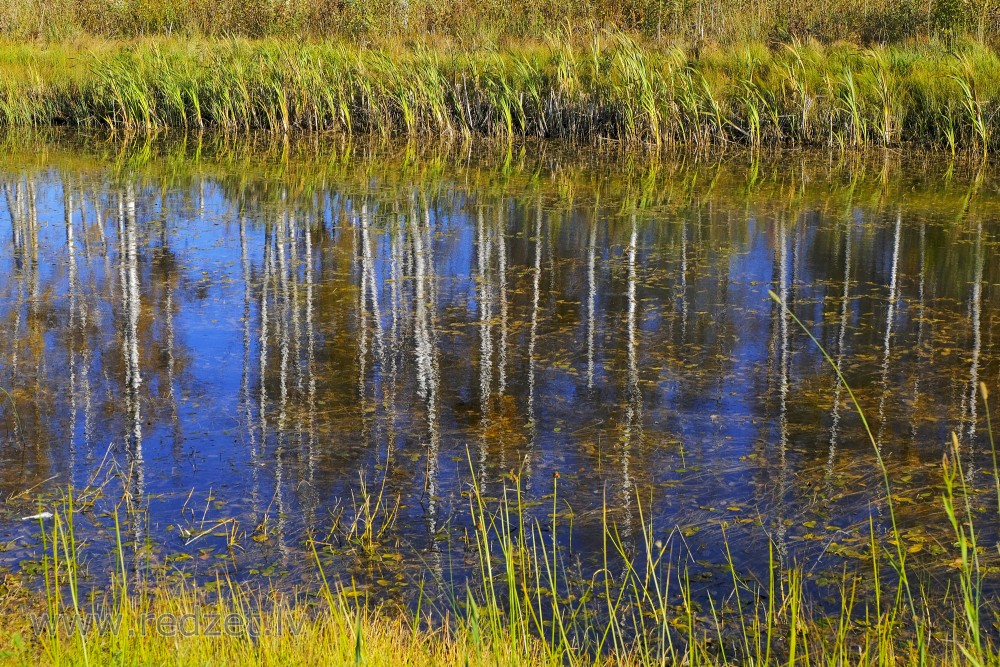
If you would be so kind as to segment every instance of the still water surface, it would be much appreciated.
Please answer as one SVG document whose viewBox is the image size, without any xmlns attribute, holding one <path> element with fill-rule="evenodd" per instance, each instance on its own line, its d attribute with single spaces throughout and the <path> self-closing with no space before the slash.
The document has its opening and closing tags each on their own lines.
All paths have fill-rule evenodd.
<svg viewBox="0 0 1000 667">
<path fill-rule="evenodd" d="M 0 519 L 4 565 L 14 571 L 38 557 L 38 526 L 19 518 L 45 508 L 70 484 L 84 501 L 77 528 L 96 547 L 111 534 L 109 513 L 121 497 L 129 553 L 169 570 L 300 581 L 311 567 L 310 533 L 327 543 L 331 570 L 364 586 L 402 588 L 427 571 L 447 580 L 470 565 L 468 492 L 474 475 L 492 498 L 519 480 L 525 506 L 547 525 L 557 472 L 561 539 L 570 559 L 599 560 L 605 512 L 628 542 L 647 520 L 663 540 L 673 532 L 688 556 L 708 570 L 723 561 L 719 527 L 725 521 L 734 559 L 743 568 L 767 567 L 769 538 L 780 556 L 822 571 L 863 552 L 869 520 L 885 531 L 884 486 L 860 421 L 829 364 L 767 293 L 772 289 L 804 320 L 854 385 L 899 492 L 901 524 L 925 554 L 936 555 L 926 525 L 939 521 L 939 463 L 954 429 L 967 456 L 970 480 L 987 483 L 992 469 L 977 385 L 997 383 L 998 204 L 996 173 L 941 160 L 847 157 L 823 153 L 630 160 L 548 145 L 515 150 L 345 146 L 334 144 L 232 145 L 220 140 L 119 144 L 109 138 L 9 138 L 0 171 L 0 381 L 18 408 L 3 407 L 0 490 L 7 501 Z M 364 489 L 395 511 L 376 519 L 381 562 L 373 567 L 338 529 L 358 515 Z"/>
</svg>

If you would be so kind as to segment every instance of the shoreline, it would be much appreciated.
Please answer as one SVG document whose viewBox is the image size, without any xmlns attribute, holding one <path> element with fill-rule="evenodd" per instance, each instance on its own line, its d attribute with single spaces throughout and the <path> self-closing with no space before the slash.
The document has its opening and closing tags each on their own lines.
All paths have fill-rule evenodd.
<svg viewBox="0 0 1000 667">
<path fill-rule="evenodd" d="M 622 33 L 605 33 L 587 41 L 554 38 L 500 49 L 453 50 L 429 44 L 380 48 L 351 46 L 340 42 L 296 42 L 285 39 L 243 40 L 157 38 L 104 42 L 55 42 L 40 48 L 28 43 L 0 43 L 0 127 L 38 127 L 64 125 L 90 129 L 111 128 L 143 133 L 173 128 L 276 133 L 315 132 L 388 137 L 519 138 L 564 139 L 591 145 L 607 142 L 659 151 L 673 147 L 715 148 L 727 146 L 927 149 L 985 156 L 995 148 L 1000 127 L 994 104 L 1000 90 L 1000 60 L 992 47 L 965 41 L 953 52 L 937 44 L 913 44 L 865 48 L 843 43 L 826 46 L 817 42 L 694 48 L 646 43 Z"/>
</svg>

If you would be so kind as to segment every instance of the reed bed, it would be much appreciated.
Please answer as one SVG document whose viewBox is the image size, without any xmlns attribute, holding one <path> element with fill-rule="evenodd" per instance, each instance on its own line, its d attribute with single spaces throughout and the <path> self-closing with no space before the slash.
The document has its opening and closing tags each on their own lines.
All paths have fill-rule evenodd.
<svg viewBox="0 0 1000 667">
<path fill-rule="evenodd" d="M 106 127 L 145 132 L 166 128 L 330 132 L 353 134 L 512 138 L 538 137 L 651 146 L 790 145 L 861 147 L 908 145 L 985 154 L 994 148 L 999 120 L 995 105 L 1000 89 L 1000 63 L 994 50 L 972 41 L 951 52 L 935 46 L 857 48 L 847 44 L 794 43 L 773 48 L 754 43 L 725 50 L 646 46 L 621 33 L 606 33 L 583 43 L 564 35 L 512 48 L 455 50 L 422 44 L 392 48 L 357 47 L 339 43 L 295 43 L 285 40 L 156 40 L 97 44 L 88 49 L 59 43 L 45 48 L 8 44 L 0 49 L 0 125 Z"/>
</svg>

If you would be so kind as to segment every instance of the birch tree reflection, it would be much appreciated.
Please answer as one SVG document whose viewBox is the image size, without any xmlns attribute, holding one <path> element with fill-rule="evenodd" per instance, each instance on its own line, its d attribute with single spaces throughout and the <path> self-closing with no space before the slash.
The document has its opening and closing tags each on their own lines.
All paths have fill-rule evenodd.
<svg viewBox="0 0 1000 667">
<path fill-rule="evenodd" d="M 843 385 L 766 293 L 771 287 L 823 342 L 877 420 L 878 446 L 918 485 L 926 463 L 939 461 L 942 424 L 955 425 L 971 458 L 985 452 L 977 384 L 1000 376 L 994 340 L 997 226 L 987 213 L 986 188 L 936 193 L 929 203 L 905 198 L 889 179 L 823 163 L 757 170 L 751 183 L 740 165 L 672 164 L 642 176 L 525 157 L 536 171 L 497 172 L 442 160 L 431 169 L 364 167 L 345 155 L 340 172 L 316 160 L 288 172 L 257 175 L 251 166 L 162 171 L 93 162 L 57 169 L 5 167 L 0 176 L 0 332 L 4 334 L 0 378 L 19 410 L 1 407 L 0 491 L 13 496 L 33 486 L 85 485 L 112 460 L 121 474 L 112 480 L 130 500 L 130 543 L 159 539 L 175 552 L 190 548 L 163 528 L 191 515 L 189 497 L 205 501 L 206 515 L 239 522 L 246 543 L 226 567 L 256 559 L 283 570 L 294 570 L 306 539 L 360 508 L 360 479 L 399 509 L 383 538 L 395 553 L 418 553 L 443 574 L 469 526 L 468 494 L 473 473 L 492 500 L 517 483 L 529 518 L 548 520 L 554 472 L 560 472 L 558 512 L 571 512 L 584 541 L 600 534 L 603 516 L 617 525 L 623 538 L 637 534 L 639 497 L 650 502 L 659 534 L 725 510 L 741 521 L 757 515 L 771 527 L 781 559 L 815 547 L 797 540 L 797 521 L 821 504 L 834 520 L 869 516 L 873 487 L 862 430 Z M 718 546 L 692 532 L 685 536 L 692 554 L 709 553 Z M 910 522 L 919 522 L 920 508 L 903 506 Z"/>
</svg>

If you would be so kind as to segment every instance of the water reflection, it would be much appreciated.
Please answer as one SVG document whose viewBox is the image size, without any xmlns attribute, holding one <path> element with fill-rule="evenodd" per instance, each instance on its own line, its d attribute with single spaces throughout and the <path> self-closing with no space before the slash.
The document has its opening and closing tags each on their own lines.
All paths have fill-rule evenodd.
<svg viewBox="0 0 1000 667">
<path fill-rule="evenodd" d="M 811 326 L 875 418 L 876 442 L 898 477 L 921 489 L 955 425 L 970 455 L 984 454 L 976 387 L 1000 371 L 992 336 L 997 234 L 993 181 L 981 174 L 941 187 L 931 171 L 866 178 L 863 164 L 832 165 L 819 156 L 759 163 L 673 164 L 637 174 L 567 155 L 539 156 L 500 173 L 489 156 L 420 171 L 421 159 L 339 157 L 339 171 L 323 171 L 321 153 L 283 161 L 285 173 L 247 171 L 208 150 L 180 172 L 159 170 L 178 147 L 162 146 L 144 166 L 108 167 L 87 148 L 58 146 L 47 164 L 16 156 L 2 171 L 4 204 L 0 317 L 6 342 L 0 363 L 21 419 L 4 410 L 3 494 L 86 485 L 107 462 L 103 449 L 120 466 L 134 545 L 153 540 L 163 557 L 186 549 L 195 530 L 174 531 L 170 526 L 236 520 L 250 539 L 240 554 L 211 563 L 245 573 L 270 564 L 286 569 L 303 560 L 303 537 L 359 503 L 359 483 L 398 500 L 398 515 L 386 543 L 443 573 L 469 520 L 465 492 L 474 473 L 492 496 L 516 473 L 528 503 L 545 507 L 558 471 L 560 502 L 575 514 L 583 559 L 599 544 L 603 501 L 629 541 L 645 511 L 661 532 L 726 520 L 733 523 L 734 558 L 749 563 L 767 554 L 748 529 L 759 522 L 771 531 L 780 556 L 822 557 L 823 545 L 803 540 L 800 524 L 812 517 L 842 529 L 882 514 L 870 447 L 845 391 L 817 351 L 766 293 L 771 288 Z M 719 544 L 689 529 L 686 548 L 711 560 Z M 902 508 L 904 524 L 921 522 L 919 502 Z M 225 552 L 216 532 L 196 546 Z"/>
</svg>

